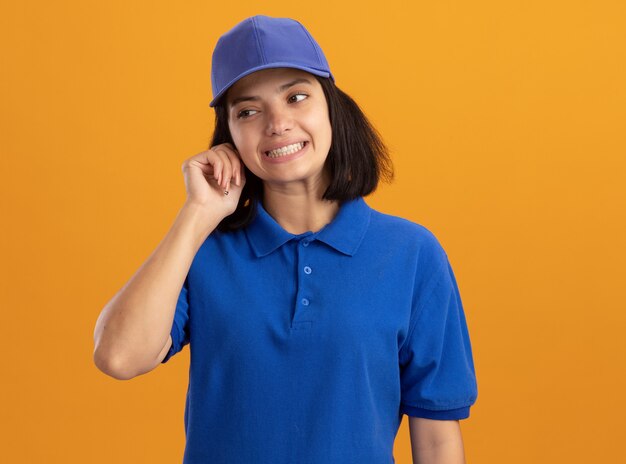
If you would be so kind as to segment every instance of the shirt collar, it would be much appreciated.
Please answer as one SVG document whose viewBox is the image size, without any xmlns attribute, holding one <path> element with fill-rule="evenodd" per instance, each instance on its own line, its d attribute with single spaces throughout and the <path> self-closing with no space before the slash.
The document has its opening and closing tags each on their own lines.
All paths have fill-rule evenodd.
<svg viewBox="0 0 626 464">
<path fill-rule="evenodd" d="M 301 234 L 293 234 L 283 229 L 269 213 L 265 210 L 260 201 L 257 202 L 257 214 L 245 229 L 246 234 L 254 252 L 257 257 L 262 257 L 272 252 L 290 240 L 310 235 L 310 240 L 319 240 L 334 248 L 341 253 L 351 256 L 356 253 L 369 225 L 371 209 L 361 196 L 355 199 L 346 201 L 341 204 L 338 212 L 331 222 L 315 233 L 309 232 Z"/>
</svg>

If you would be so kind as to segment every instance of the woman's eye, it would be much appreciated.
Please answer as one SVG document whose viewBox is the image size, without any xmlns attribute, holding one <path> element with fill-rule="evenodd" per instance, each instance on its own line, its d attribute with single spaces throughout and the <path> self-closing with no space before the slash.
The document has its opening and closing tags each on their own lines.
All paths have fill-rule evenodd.
<svg viewBox="0 0 626 464">
<path fill-rule="evenodd" d="M 297 93 L 299 94 L 295 94 L 290 97 L 290 100 L 294 98 L 295 97 L 301 96 L 306 97 L 308 97 L 308 95 L 303 93 Z M 296 101 L 300 101 L 302 100 L 298 100 Z"/>
<path fill-rule="evenodd" d="M 246 114 L 252 111 L 253 112 L 256 110 L 243 110 L 239 112 L 237 116 L 238 119 L 244 119 L 250 116 L 250 114 Z"/>
<path fill-rule="evenodd" d="M 298 102 L 308 97 L 308 94 L 302 93 L 298 93 L 291 96 L 290 96 L 288 100 L 292 102 Z M 242 110 L 237 114 L 237 118 L 240 119 L 245 119 L 253 115 L 256 110 Z M 304 97 L 298 100 L 297 97 Z"/>
</svg>

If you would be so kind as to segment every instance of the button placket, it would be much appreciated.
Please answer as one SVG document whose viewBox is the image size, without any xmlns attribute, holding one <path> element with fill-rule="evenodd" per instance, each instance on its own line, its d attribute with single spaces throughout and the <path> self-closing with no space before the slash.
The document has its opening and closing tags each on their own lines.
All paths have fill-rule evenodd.
<svg viewBox="0 0 626 464">
<path fill-rule="evenodd" d="M 301 246 L 296 247 L 297 271 L 297 277 L 298 287 L 295 312 L 292 327 L 300 330 L 303 328 L 309 328 L 313 322 L 314 310 L 314 301 L 310 300 L 313 295 L 310 294 L 312 268 L 308 263 L 310 254 L 308 248 L 311 242 L 310 238 L 302 238 L 299 243 Z"/>
</svg>

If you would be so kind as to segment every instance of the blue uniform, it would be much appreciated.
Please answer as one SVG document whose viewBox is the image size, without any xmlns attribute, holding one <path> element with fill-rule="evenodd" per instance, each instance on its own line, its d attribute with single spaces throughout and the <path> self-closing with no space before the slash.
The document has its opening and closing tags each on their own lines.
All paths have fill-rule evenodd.
<svg viewBox="0 0 626 464">
<path fill-rule="evenodd" d="M 318 231 L 293 234 L 283 229 L 259 203 L 257 216 L 247 228 L 225 233 L 214 230 L 197 252 L 180 293 L 171 330 L 173 344 L 163 363 L 190 343 L 190 367 L 184 421 L 187 439 L 183 464 L 260 463 L 285 464 L 393 464 L 393 443 L 403 415 L 443 420 L 467 418 L 478 393 L 468 329 L 456 281 L 445 251 L 433 234 L 422 225 L 376 211 L 361 198 L 343 203 L 333 221 Z"/>
</svg>

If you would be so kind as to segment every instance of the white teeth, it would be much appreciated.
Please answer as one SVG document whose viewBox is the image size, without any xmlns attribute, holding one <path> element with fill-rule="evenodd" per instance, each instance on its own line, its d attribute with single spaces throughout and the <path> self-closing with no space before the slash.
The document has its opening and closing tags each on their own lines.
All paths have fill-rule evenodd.
<svg viewBox="0 0 626 464">
<path fill-rule="evenodd" d="M 298 143 L 290 145 L 268 152 L 268 157 L 275 158 L 281 156 L 285 156 L 296 152 L 300 150 L 304 147 L 304 142 L 300 142 L 302 143 Z"/>
</svg>

